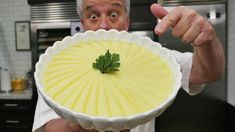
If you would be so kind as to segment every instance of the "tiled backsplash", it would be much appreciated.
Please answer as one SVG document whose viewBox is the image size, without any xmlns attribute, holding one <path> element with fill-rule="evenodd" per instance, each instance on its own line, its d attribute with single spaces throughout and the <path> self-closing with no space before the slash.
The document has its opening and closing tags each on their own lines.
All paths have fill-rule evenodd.
<svg viewBox="0 0 235 132">
<path fill-rule="evenodd" d="M 228 37 L 228 102 L 234 106 L 235 106 L 235 1 L 233 0 L 228 0 L 229 3 L 228 4 Z"/>
<path fill-rule="evenodd" d="M 29 51 L 16 51 L 15 34 L 15 21 L 29 21 L 30 19 L 30 9 L 28 3 L 27 5 L 27 0 L 1 0 L 0 3 L 0 67 L 3 67 L 8 68 L 12 77 L 17 76 L 23 76 L 31 67 L 31 52 Z"/>
</svg>

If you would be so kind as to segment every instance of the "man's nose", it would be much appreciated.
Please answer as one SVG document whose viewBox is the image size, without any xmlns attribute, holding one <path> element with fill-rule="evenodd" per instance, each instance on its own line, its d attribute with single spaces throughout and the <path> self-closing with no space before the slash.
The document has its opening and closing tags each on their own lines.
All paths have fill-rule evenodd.
<svg viewBox="0 0 235 132">
<path fill-rule="evenodd" d="M 108 22 L 108 19 L 104 17 L 104 19 L 103 17 L 100 23 L 99 28 L 99 29 L 103 29 L 107 30 L 111 29 L 111 28 Z"/>
</svg>

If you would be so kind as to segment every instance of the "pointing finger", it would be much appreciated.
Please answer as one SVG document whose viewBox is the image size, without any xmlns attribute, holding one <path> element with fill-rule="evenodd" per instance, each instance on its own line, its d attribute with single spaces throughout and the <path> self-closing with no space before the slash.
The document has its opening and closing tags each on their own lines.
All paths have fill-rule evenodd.
<svg viewBox="0 0 235 132">
<path fill-rule="evenodd" d="M 150 8 L 153 15 L 158 18 L 162 19 L 164 17 L 168 14 L 168 11 L 161 6 L 162 5 L 157 4 L 153 3 L 155 4 L 152 4 Z"/>
<path fill-rule="evenodd" d="M 181 17 L 181 9 L 182 11 L 181 7 L 178 7 L 174 9 L 170 12 L 164 17 L 162 19 L 158 25 L 157 25 L 155 29 L 155 33 L 159 34 L 159 35 L 164 33 L 170 28 L 175 26 L 180 19 Z"/>
</svg>

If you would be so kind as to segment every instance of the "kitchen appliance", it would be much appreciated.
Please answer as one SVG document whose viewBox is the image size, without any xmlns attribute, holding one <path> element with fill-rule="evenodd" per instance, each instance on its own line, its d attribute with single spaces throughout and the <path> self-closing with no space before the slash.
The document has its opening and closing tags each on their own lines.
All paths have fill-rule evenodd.
<svg viewBox="0 0 235 132">
<path fill-rule="evenodd" d="M 186 4 L 190 5 L 194 5 L 205 4 L 210 4 L 219 3 L 223 2 L 221 3 L 228 1 L 226 0 L 158 0 L 158 4 L 159 3 L 165 6 L 166 6 L 170 5 L 168 6 L 176 5 L 180 5 L 184 4 L 182 5 L 188 5 Z"/>
<path fill-rule="evenodd" d="M 0 93 L 1 91 L 1 77 L 2 67 L 0 67 Z"/>
<path fill-rule="evenodd" d="M 60 22 L 33 22 L 32 20 L 31 25 L 31 29 L 32 47 L 32 56 L 33 66 L 37 62 L 40 55 L 44 53 L 46 49 L 50 46 L 52 46 L 55 41 L 59 41 L 63 39 L 64 37 L 73 35 L 76 32 L 81 32 L 82 30 L 82 28 L 80 22 L 75 21 L 73 22 L 68 21 Z M 72 33 L 71 31 L 72 29 Z"/>
<path fill-rule="evenodd" d="M 9 70 L 5 68 L 2 68 L 1 71 L 1 76 L 0 74 L 1 78 L 0 76 L 1 80 L 0 79 L 1 83 L 0 82 L 1 86 L 0 85 L 1 89 L 0 90 L 3 92 L 10 92 L 11 90 L 11 80 Z"/>
<path fill-rule="evenodd" d="M 220 80 L 213 83 L 207 84 L 205 90 L 201 93 L 197 95 L 192 97 L 185 92 L 184 90 L 180 90 L 173 105 L 164 113 L 156 120 L 156 131 L 159 132 L 215 132 L 226 132 L 226 91 L 226 72 Z M 209 20 L 215 29 L 222 43 L 226 55 L 227 48 L 226 43 L 227 34 L 226 29 L 226 2 L 223 0 L 160 0 L 159 2 L 169 11 L 176 7 L 178 5 L 183 5 L 189 8 L 195 9 L 197 11 L 203 16 Z M 163 35 L 158 37 L 158 41 L 165 47 L 183 52 L 192 52 L 193 50 L 191 46 L 183 43 L 179 40 L 173 37 L 170 30 Z"/>
<path fill-rule="evenodd" d="M 44 51 L 56 41 L 62 40 L 65 36 L 67 36 L 71 35 L 71 26 L 73 26 L 78 32 L 82 31 L 80 30 L 80 25 L 77 29 L 76 26 L 77 23 L 79 25 L 79 21 L 78 16 L 76 12 L 76 3 L 74 2 L 51 3 L 47 3 L 43 0 L 44 3 L 39 3 L 43 1 L 38 1 L 39 2 L 33 3 L 29 3 L 30 5 L 30 15 L 31 43 L 32 65 L 32 73 L 34 73 L 35 69 L 35 65 L 38 60 L 40 55 L 44 53 Z M 32 100 L 33 104 L 33 108 L 35 109 L 37 100 L 37 92 L 34 79 L 33 77 L 32 79 L 33 95 Z"/>
</svg>

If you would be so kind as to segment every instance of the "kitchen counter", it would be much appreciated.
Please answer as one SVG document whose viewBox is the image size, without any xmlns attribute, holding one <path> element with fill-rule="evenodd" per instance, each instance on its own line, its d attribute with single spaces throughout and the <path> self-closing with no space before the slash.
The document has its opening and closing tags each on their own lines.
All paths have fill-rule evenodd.
<svg viewBox="0 0 235 132">
<path fill-rule="evenodd" d="M 0 92 L 0 132 L 31 132 L 32 130 L 32 126 L 34 114 L 34 104 L 32 100 L 33 94 L 32 88 L 30 87 L 31 88 L 27 88 L 24 90 L 20 91 Z"/>
<path fill-rule="evenodd" d="M 32 98 L 32 89 L 30 90 L 31 89 L 27 90 L 29 89 L 21 91 L 16 91 L 4 92 L 0 92 L 0 99 L 16 99 L 31 100 Z"/>
</svg>

